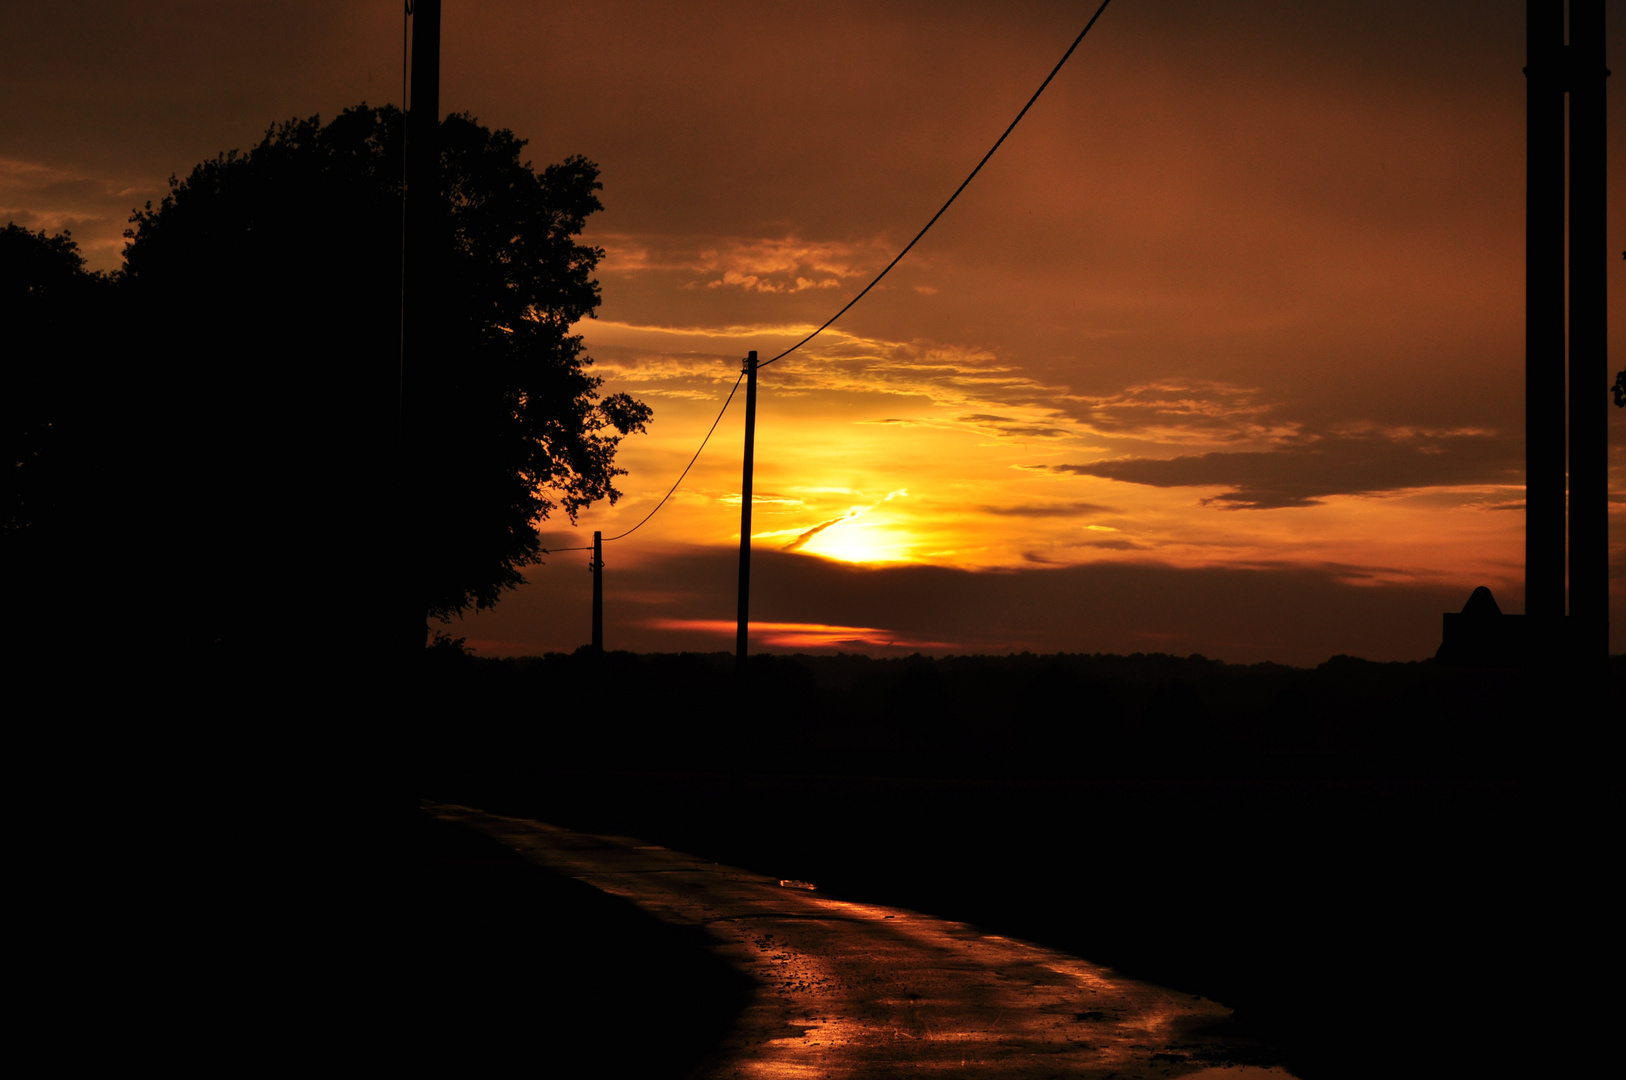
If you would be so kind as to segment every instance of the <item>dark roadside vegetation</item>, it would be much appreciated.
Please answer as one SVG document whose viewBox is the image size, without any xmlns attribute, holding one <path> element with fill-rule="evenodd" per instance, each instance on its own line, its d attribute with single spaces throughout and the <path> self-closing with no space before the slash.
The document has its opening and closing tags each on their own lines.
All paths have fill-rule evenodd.
<svg viewBox="0 0 1626 1080">
<path fill-rule="evenodd" d="M 495 839 L 419 814 L 411 964 L 419 1012 L 408 1050 L 422 1076 L 489 1076 L 521 1071 L 553 1075 L 655 1077 L 680 1076 L 701 1061 L 726 1033 L 732 1016 L 750 1000 L 750 981 L 705 950 L 697 931 L 667 926 L 629 903 L 579 882 L 536 868 Z"/>
<path fill-rule="evenodd" d="M 729 656 L 608 654 L 483 661 L 449 646 L 431 650 L 416 747 L 421 795 L 593 831 L 631 835 L 777 876 L 803 878 L 838 896 L 904 906 L 1036 941 L 1234 1007 L 1233 1027 L 1278 1048 L 1276 1060 L 1304 1078 L 1556 1072 L 1593 1050 L 1602 1006 L 1591 985 L 1607 953 L 1603 886 L 1616 784 L 1605 757 L 1613 745 L 1610 705 L 1568 693 L 1562 672 L 1375 663 L 1339 656 L 1312 670 L 1155 655 L 902 658 L 756 656 L 742 682 Z M 644 990 L 625 986 L 603 999 L 610 1013 L 634 999 L 658 1014 Z M 711 997 L 713 1031 L 737 1004 L 731 988 Z M 491 904 L 507 904 L 505 885 L 493 876 Z M 1610 686 L 1626 673 L 1615 657 Z"/>
</svg>

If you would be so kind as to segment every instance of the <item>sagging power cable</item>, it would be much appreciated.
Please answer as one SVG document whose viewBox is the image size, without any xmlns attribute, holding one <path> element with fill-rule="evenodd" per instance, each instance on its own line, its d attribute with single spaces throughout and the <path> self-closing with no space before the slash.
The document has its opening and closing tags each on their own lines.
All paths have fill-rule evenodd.
<svg viewBox="0 0 1626 1080">
<path fill-rule="evenodd" d="M 604 538 L 603 543 L 621 539 L 638 530 L 654 516 L 676 491 L 704 449 L 734 397 L 746 373 L 742 372 L 736 381 L 718 414 L 696 451 L 685 468 L 665 495 L 649 512 L 646 516 L 630 529 L 613 537 Z M 543 549 L 544 554 L 593 549 L 589 546 L 551 549 Z"/>
<path fill-rule="evenodd" d="M 943 205 L 887 266 L 856 295 L 814 331 L 781 353 L 757 365 L 758 371 L 798 350 L 834 323 L 879 283 L 924 236 L 956 200 L 1004 142 L 1046 89 L 1093 27 L 1110 2 L 1104 0 L 1044 80 L 989 150 Z M 614 537 L 607 537 L 601 542 L 608 542 L 625 538 L 643 526 L 660 510 L 675 492 L 698 458 L 734 397 L 744 376 L 743 372 L 734 385 L 712 425 L 690 461 L 666 495 L 632 528 Z M 593 549 L 590 545 L 568 548 L 544 549 L 545 554 Z"/>
</svg>

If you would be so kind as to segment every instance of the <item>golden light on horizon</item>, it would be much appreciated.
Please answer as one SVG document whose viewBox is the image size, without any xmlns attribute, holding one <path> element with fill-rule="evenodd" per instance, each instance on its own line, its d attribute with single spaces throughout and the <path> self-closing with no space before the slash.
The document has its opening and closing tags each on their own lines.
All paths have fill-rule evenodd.
<svg viewBox="0 0 1626 1080">
<path fill-rule="evenodd" d="M 894 630 L 878 627 L 846 626 L 817 623 L 791 623 L 752 620 L 751 629 L 753 640 L 760 644 L 780 649 L 797 650 L 831 648 L 855 650 L 897 650 L 908 651 L 951 647 L 953 643 L 916 639 Z M 738 625 L 729 620 L 668 618 L 648 619 L 648 627 L 661 630 L 694 632 L 711 637 L 721 643 L 732 644 Z"/>
<path fill-rule="evenodd" d="M 1489 582 L 1504 594 L 1518 576 L 1522 523 L 1517 485 L 1395 485 L 1380 474 L 1391 457 L 1428 439 L 1493 444 L 1499 432 L 1346 426 L 1330 434 L 1305 436 L 1303 425 L 1280 417 L 1287 407 L 1255 388 L 1214 381 L 1148 379 L 1108 394 L 1084 395 L 1042 381 L 985 353 L 866 339 L 832 330 L 830 338 L 763 372 L 759 394 L 753 533 L 757 546 L 858 566 L 930 565 L 970 570 L 1010 571 L 1106 562 L 1157 563 L 1175 567 L 1310 567 L 1355 584 Z M 734 381 L 741 327 L 718 334 L 592 321 L 579 326 L 612 390 L 626 391 L 657 407 L 650 433 L 623 443 L 626 499 L 613 511 L 596 506 L 578 527 L 623 530 L 648 512 L 693 451 Z M 641 545 L 737 546 L 741 421 L 738 397 L 681 489 L 637 539 Z M 1215 455 L 1269 465 L 1290 450 L 1310 464 L 1287 477 L 1129 482 L 1110 474 L 1117 462 L 1163 463 Z M 1333 439 L 1375 462 L 1352 480 L 1315 456 Z"/>
<path fill-rule="evenodd" d="M 809 554 L 842 562 L 870 565 L 922 561 L 913 554 L 913 546 L 907 541 L 907 535 L 883 522 L 843 520 L 823 531 L 800 548 Z"/>
<path fill-rule="evenodd" d="M 886 505 L 898 498 L 907 496 L 907 489 L 899 488 L 877 500 L 848 507 L 845 512 L 825 519 L 805 529 L 792 528 L 753 534 L 753 538 L 779 540 L 788 535 L 792 538 L 782 546 L 785 551 L 797 551 L 842 562 L 873 565 L 921 561 L 915 553 L 917 545 L 909 531 L 907 517 L 887 511 Z M 844 494 L 856 493 L 844 488 L 830 490 Z M 803 488 L 811 494 L 820 488 Z"/>
</svg>

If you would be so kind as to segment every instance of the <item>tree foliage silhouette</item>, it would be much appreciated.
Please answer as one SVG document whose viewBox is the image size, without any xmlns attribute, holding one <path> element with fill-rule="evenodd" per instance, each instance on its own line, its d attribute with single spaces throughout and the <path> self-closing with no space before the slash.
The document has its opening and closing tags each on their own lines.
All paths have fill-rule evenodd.
<svg viewBox="0 0 1626 1080">
<path fill-rule="evenodd" d="M 597 167 L 579 156 L 537 172 L 519 157 L 525 143 L 506 130 L 493 132 L 466 115 L 448 117 L 441 126 L 440 332 L 419 420 L 428 449 L 420 515 L 401 507 L 394 478 L 400 314 L 403 114 L 359 105 L 323 125 L 317 117 L 276 125 L 248 152 L 228 152 L 199 165 L 162 200 L 132 217 L 123 283 L 134 334 L 146 343 L 139 396 L 149 411 L 145 444 L 155 467 L 145 506 L 179 547 L 157 555 L 188 581 L 202 580 L 198 613 L 210 625 L 255 620 L 277 603 L 302 612 L 338 602 L 373 611 L 388 607 L 389 567 L 411 528 L 427 586 L 426 611 L 440 617 L 494 604 L 542 554 L 535 523 L 560 510 L 571 518 L 596 499 L 616 500 L 614 454 L 622 436 L 643 429 L 651 410 L 623 394 L 598 397 L 601 383 L 571 326 L 601 302 L 593 271 L 603 251 L 576 242 L 588 216 L 599 209 Z M 235 605 L 246 555 L 253 558 L 263 604 Z"/>
<path fill-rule="evenodd" d="M 86 371 L 85 353 L 95 349 L 89 330 L 98 307 L 106 303 L 108 278 L 87 271 L 76 243 L 68 232 L 51 236 L 9 222 L 0 233 L 0 327 L 4 327 L 6 359 L 0 373 L 0 439 L 4 442 L 5 472 L 0 482 L 0 540 L 6 544 L 8 564 L 15 566 L 26 557 L 17 547 L 59 542 L 61 512 L 71 468 L 69 438 L 82 411 L 75 408 L 72 383 Z"/>
</svg>

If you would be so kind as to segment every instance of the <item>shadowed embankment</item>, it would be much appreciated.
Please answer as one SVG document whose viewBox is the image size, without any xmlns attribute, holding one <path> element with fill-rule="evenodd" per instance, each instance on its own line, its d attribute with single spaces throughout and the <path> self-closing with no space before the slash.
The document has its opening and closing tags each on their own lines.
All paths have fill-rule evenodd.
<svg viewBox="0 0 1626 1080">
<path fill-rule="evenodd" d="M 548 1075 L 681 1076 L 705 1058 L 749 998 L 749 982 L 708 953 L 689 930 L 664 924 L 625 901 L 529 863 L 489 837 L 418 814 L 415 829 L 418 880 L 414 892 L 412 963 L 419 1012 L 409 1038 L 408 1056 L 435 1075 L 498 1075 L 516 1068 Z"/>
<path fill-rule="evenodd" d="M 502 664 L 448 664 L 440 716 L 424 728 L 425 794 L 585 830 L 626 834 L 777 876 L 805 878 L 838 895 L 919 910 L 1036 941 L 1236 1008 L 1235 1028 L 1280 1047 L 1281 1061 L 1303 1078 L 1564 1070 L 1592 1049 L 1602 1004 L 1582 989 L 1604 955 L 1603 851 L 1613 784 L 1598 766 L 1607 717 L 1524 671 L 1458 672 L 1429 663 L 1381 665 L 1341 658 L 1312 671 L 1163 657 L 1047 657 L 896 661 L 759 659 L 747 690 L 737 697 L 729 667 L 700 658 L 610 656 Z"/>
</svg>

